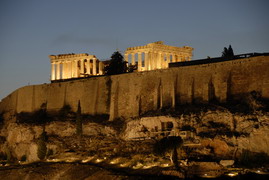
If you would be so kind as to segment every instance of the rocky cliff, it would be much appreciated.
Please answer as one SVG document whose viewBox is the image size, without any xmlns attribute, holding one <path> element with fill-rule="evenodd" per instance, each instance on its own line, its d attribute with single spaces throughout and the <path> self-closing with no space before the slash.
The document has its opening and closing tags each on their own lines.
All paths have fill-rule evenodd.
<svg viewBox="0 0 269 180">
<path fill-rule="evenodd" d="M 123 168 L 127 171 L 136 170 L 149 172 L 153 175 L 171 175 L 181 177 L 185 177 L 184 173 L 171 168 L 176 161 L 185 170 L 196 171 L 192 174 L 202 174 L 204 165 L 197 165 L 197 161 L 215 161 L 207 168 L 216 171 L 225 168 L 218 163 L 223 159 L 233 159 L 237 165 L 254 165 L 258 162 L 264 164 L 268 163 L 269 149 L 269 113 L 268 105 L 269 91 L 269 61 L 268 57 L 255 57 L 226 62 L 145 72 L 93 78 L 82 80 L 23 87 L 17 90 L 1 101 L 0 106 L 0 158 L 2 165 L 15 164 L 22 164 L 42 161 L 43 162 L 88 163 L 97 164 L 102 163 L 103 167 Z M 159 156 L 156 152 L 156 145 L 159 140 L 171 136 L 181 137 L 184 141 L 172 154 L 171 150 Z M 82 136 L 77 136 L 78 116 L 82 122 Z M 81 108 L 81 113 L 79 117 L 77 111 L 79 101 Z M 178 160 L 174 161 L 176 151 Z M 153 172 L 146 169 L 155 168 Z"/>
</svg>

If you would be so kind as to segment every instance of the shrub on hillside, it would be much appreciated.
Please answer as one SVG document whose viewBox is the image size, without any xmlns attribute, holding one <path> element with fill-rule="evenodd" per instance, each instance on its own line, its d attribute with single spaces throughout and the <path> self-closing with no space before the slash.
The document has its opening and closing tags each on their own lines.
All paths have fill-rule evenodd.
<svg viewBox="0 0 269 180">
<path fill-rule="evenodd" d="M 16 114 L 16 122 L 19 123 L 21 123 L 36 124 L 40 125 L 44 124 L 49 121 L 49 120 L 46 108 L 47 104 L 45 103 L 43 103 L 40 107 L 40 109 L 33 112 L 21 112 Z"/>
<path fill-rule="evenodd" d="M 77 136 L 81 137 L 83 133 L 82 124 L 81 110 L 80 101 L 78 103 L 78 107 L 76 115 L 76 132 Z"/>
<path fill-rule="evenodd" d="M 70 105 L 64 105 L 60 110 L 58 116 L 59 114 L 59 118 L 62 120 L 66 120 L 66 118 L 67 118 L 71 115 L 73 114 L 72 109 Z"/>
<path fill-rule="evenodd" d="M 167 136 L 169 137 L 165 137 L 155 143 L 153 149 L 155 154 L 160 155 L 158 156 L 163 156 L 167 153 L 169 154 L 171 162 L 174 164 L 177 169 L 179 168 L 178 163 L 178 156 L 177 149 L 182 147 L 183 143 L 183 141 L 181 137 L 177 136 Z"/>
<path fill-rule="evenodd" d="M 38 144 L 37 142 L 38 146 L 37 153 L 39 159 L 41 160 L 45 159 L 47 153 L 47 149 L 46 144 L 47 136 L 45 131 L 43 131 L 39 137 L 38 140 Z"/>
</svg>

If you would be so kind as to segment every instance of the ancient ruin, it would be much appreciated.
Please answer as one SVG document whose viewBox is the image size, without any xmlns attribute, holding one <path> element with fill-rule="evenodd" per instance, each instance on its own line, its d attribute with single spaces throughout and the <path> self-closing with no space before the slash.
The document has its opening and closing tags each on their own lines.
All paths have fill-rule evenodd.
<svg viewBox="0 0 269 180">
<path fill-rule="evenodd" d="M 75 54 L 70 54 L 50 55 L 49 57 L 51 61 L 51 81 L 57 80 L 61 80 L 75 78 L 86 77 L 90 76 L 103 75 L 103 63 L 97 59 L 95 55 L 90 55 L 86 53 L 80 54 Z"/>
<path fill-rule="evenodd" d="M 129 65 L 129 61 L 131 65 L 136 65 L 136 61 L 137 63 L 137 67 L 138 71 L 144 71 L 169 68 L 168 67 L 169 62 L 175 62 L 190 61 L 192 57 L 192 52 L 193 48 L 189 47 L 190 46 L 177 47 L 166 45 L 161 41 L 157 41 L 159 42 L 150 43 L 144 46 L 140 46 L 127 48 L 125 52 L 125 60 Z M 129 60 L 129 56 L 131 56 L 130 60 Z"/>
<path fill-rule="evenodd" d="M 140 46 L 127 48 L 125 52 L 125 60 L 129 65 L 129 55 L 131 55 L 131 61 L 130 65 L 137 65 L 137 71 L 145 71 L 168 68 L 168 64 L 171 62 L 177 62 L 190 61 L 192 57 L 192 52 L 193 48 L 189 47 L 190 46 L 177 47 L 165 45 L 162 41 L 157 41 L 159 42 L 150 43 L 144 46 Z M 104 75 L 104 62 L 97 59 L 95 55 L 90 55 L 86 53 L 78 54 L 71 53 L 73 54 L 68 54 L 50 55 L 49 57 L 51 61 L 51 81 L 65 80 L 68 79 L 80 78 L 99 75 Z"/>
</svg>

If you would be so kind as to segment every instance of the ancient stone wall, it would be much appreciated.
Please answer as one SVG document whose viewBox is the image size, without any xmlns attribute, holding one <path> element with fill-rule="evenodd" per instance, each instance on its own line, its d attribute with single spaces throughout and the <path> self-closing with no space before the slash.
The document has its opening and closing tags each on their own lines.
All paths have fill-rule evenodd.
<svg viewBox="0 0 269 180">
<path fill-rule="evenodd" d="M 47 103 L 47 111 L 56 111 L 60 109 L 65 105 L 70 105 L 73 111 L 76 111 L 79 99 L 80 101 L 83 113 L 87 113 L 92 115 L 105 114 L 109 114 L 111 119 L 119 117 L 134 117 L 146 112 L 164 107 L 173 107 L 179 104 L 208 102 L 210 100 L 215 99 L 221 102 L 225 102 L 229 98 L 239 98 L 252 91 L 257 91 L 261 93 L 262 97 L 269 98 L 269 56 L 260 56 L 258 57 L 248 58 L 231 61 L 200 65 L 181 67 L 145 72 L 131 73 L 119 75 L 97 77 L 66 82 L 28 86 L 18 89 L 2 100 L 0 104 L 0 112 L 6 111 L 19 112 L 31 112 L 40 108 L 43 103 Z"/>
</svg>

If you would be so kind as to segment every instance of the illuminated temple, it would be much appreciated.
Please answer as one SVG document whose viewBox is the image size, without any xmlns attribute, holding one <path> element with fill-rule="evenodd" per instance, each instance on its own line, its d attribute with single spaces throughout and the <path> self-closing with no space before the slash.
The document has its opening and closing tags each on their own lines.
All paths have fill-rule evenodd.
<svg viewBox="0 0 269 180">
<path fill-rule="evenodd" d="M 146 45 L 127 48 L 124 54 L 126 58 L 124 58 L 128 65 L 135 66 L 138 71 L 147 71 L 161 69 L 167 69 L 170 62 L 174 62 L 191 61 L 193 48 L 188 46 L 178 47 L 166 45 L 161 41 L 157 41 L 159 42 L 150 43 Z M 90 55 L 86 53 L 80 54 L 75 54 L 70 54 L 50 55 L 49 57 L 51 61 L 51 81 L 86 77 L 93 76 L 103 75 L 105 66 L 103 62 L 97 59 L 95 55 Z"/>
<path fill-rule="evenodd" d="M 159 42 L 150 43 L 144 46 L 140 46 L 127 48 L 125 52 L 125 60 L 132 65 L 137 65 L 138 72 L 139 71 L 144 71 L 169 68 L 168 67 L 168 63 L 173 62 L 190 61 L 192 57 L 192 50 L 194 49 L 188 46 L 178 47 L 166 45 L 161 41 L 157 41 Z"/>
<path fill-rule="evenodd" d="M 87 54 L 88 53 L 85 53 L 81 54 L 70 54 L 50 55 L 49 57 L 51 61 L 51 81 L 68 79 L 86 77 L 91 76 L 102 75 L 103 73 L 103 63 L 96 58 L 96 56 Z"/>
</svg>

